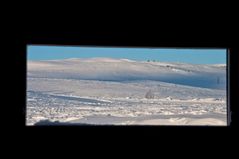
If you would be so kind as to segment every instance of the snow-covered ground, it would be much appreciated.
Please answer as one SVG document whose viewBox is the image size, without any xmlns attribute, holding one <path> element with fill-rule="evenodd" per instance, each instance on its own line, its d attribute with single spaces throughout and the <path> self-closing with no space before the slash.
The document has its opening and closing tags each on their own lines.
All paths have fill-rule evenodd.
<svg viewBox="0 0 239 159">
<path fill-rule="evenodd" d="M 134 61 L 126 59 L 94 58 L 89 59 L 73 59 L 59 60 L 37 61 L 28 61 L 27 66 L 27 125 L 32 125 L 43 120 L 57 121 L 70 123 L 97 124 L 103 125 L 107 124 L 120 125 L 226 125 L 226 69 L 225 65 L 197 65 L 181 63 L 147 62 Z M 154 97 L 151 99 L 145 98 L 148 92 Z"/>
</svg>

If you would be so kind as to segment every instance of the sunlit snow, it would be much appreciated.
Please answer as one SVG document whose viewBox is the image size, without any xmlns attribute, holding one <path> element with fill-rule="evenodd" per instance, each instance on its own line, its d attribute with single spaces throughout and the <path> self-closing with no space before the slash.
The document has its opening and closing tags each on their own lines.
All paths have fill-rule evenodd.
<svg viewBox="0 0 239 159">
<path fill-rule="evenodd" d="M 70 123 L 105 125 L 226 125 L 226 66 L 221 64 L 215 65 L 201 65 L 181 63 L 149 62 L 136 61 L 125 59 L 97 58 L 89 59 L 71 59 L 59 60 L 37 61 L 28 61 L 27 66 L 27 125 L 33 125 L 41 121 L 47 120 L 53 122 L 58 121 L 61 123 Z M 146 97 L 147 92 L 151 94 L 150 98 Z"/>
</svg>

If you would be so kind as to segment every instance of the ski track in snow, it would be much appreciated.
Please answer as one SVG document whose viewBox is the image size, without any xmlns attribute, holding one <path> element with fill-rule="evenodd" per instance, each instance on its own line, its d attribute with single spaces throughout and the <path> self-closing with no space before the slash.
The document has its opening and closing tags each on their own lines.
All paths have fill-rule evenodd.
<svg viewBox="0 0 239 159">
<path fill-rule="evenodd" d="M 40 121 L 45 120 L 75 123 L 125 125 L 226 125 L 226 104 L 225 67 L 222 65 L 196 65 L 172 63 L 148 62 L 140 62 L 124 59 L 119 60 L 115 59 L 101 58 L 99 59 L 75 59 L 59 60 L 28 62 L 27 95 L 27 125 L 32 125 Z M 145 99 L 145 93 L 150 90 L 154 93 L 154 99 Z M 191 82 L 187 85 L 179 80 L 186 79 Z M 221 83 L 217 84 L 217 76 Z M 196 84 L 198 79 L 199 85 Z"/>
</svg>

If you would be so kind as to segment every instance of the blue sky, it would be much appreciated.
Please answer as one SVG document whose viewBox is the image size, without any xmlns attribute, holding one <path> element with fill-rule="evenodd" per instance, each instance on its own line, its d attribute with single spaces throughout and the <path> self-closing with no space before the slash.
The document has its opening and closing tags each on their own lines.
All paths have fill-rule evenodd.
<svg viewBox="0 0 239 159">
<path fill-rule="evenodd" d="M 127 59 L 143 61 L 150 60 L 158 60 L 164 62 L 181 62 L 197 64 L 226 64 L 226 49 L 183 49 L 173 48 L 169 49 L 163 48 L 138 48 L 104 47 L 91 47 L 71 46 L 73 47 L 67 46 L 53 46 L 27 45 L 27 56 L 28 60 L 51 60 L 56 59 L 79 58 L 87 58 L 98 57 L 121 58 L 127 58 Z"/>
</svg>

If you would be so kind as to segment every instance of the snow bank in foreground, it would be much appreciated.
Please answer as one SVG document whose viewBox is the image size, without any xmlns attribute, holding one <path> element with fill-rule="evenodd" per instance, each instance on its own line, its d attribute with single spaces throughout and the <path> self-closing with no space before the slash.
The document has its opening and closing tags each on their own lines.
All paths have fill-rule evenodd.
<svg viewBox="0 0 239 159">
<path fill-rule="evenodd" d="M 79 118 L 78 120 L 66 121 L 62 122 L 58 121 L 42 120 L 39 121 L 34 124 L 35 125 L 78 125 L 107 125 L 137 125 L 169 125 L 167 126 L 174 125 L 179 125 L 200 126 L 226 126 L 226 125 L 225 121 L 219 119 L 213 118 L 205 118 L 201 119 L 189 118 L 179 118 L 161 119 L 157 119 L 139 120 L 135 119 L 127 120 L 123 122 L 115 122 L 114 120 L 108 119 L 105 116 L 104 120 L 110 121 L 110 123 L 97 123 L 91 122 L 85 123 L 79 122 Z"/>
<path fill-rule="evenodd" d="M 172 118 L 168 119 L 154 119 L 150 120 L 140 121 L 131 122 L 130 124 L 137 125 L 159 125 L 160 122 L 160 125 L 193 125 L 204 125 L 202 126 L 209 125 L 215 125 L 220 126 L 218 125 L 224 126 L 226 125 L 225 121 L 219 120 L 221 119 L 209 118 L 198 119 L 188 118 Z"/>
</svg>

